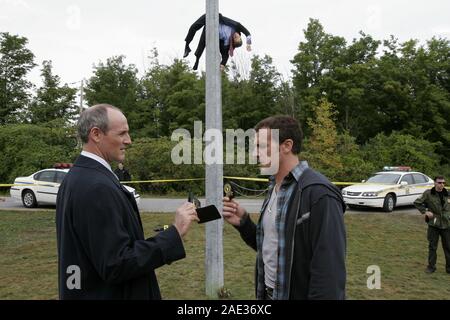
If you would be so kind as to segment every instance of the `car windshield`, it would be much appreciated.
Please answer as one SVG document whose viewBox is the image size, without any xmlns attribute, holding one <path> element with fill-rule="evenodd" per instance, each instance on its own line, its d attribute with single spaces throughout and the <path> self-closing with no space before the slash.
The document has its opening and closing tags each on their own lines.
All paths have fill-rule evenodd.
<svg viewBox="0 0 450 320">
<path fill-rule="evenodd" d="M 396 184 L 400 177 L 400 175 L 396 174 L 376 174 L 368 179 L 367 182 L 370 183 L 390 184 Z"/>
</svg>

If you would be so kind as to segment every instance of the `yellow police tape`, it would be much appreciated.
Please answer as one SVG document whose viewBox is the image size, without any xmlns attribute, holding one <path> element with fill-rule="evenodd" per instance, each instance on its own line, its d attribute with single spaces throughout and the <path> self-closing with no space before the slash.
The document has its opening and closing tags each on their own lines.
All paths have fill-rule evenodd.
<svg viewBox="0 0 450 320">
<path fill-rule="evenodd" d="M 206 178 L 187 178 L 185 179 L 161 179 L 151 180 L 129 181 L 122 181 L 123 184 L 129 184 L 150 183 L 160 183 L 179 182 L 200 181 L 204 181 Z M 226 179 L 236 180 L 249 181 L 263 182 L 267 182 L 270 180 L 266 178 L 252 178 L 244 177 L 226 176 L 222 177 Z M 353 182 L 333 182 L 333 184 L 338 185 L 358 185 L 360 184 L 371 185 L 371 183 Z M 41 184 L 29 184 L 0 184 L 0 188 L 1 187 L 24 186 L 39 185 Z M 414 186 L 417 188 L 428 188 L 431 186 Z"/>
<path fill-rule="evenodd" d="M 147 183 L 158 183 L 175 182 L 196 181 L 203 181 L 206 179 L 204 178 L 192 178 L 190 179 L 169 179 L 151 180 L 131 181 L 120 181 L 124 184 Z M 253 181 L 264 182 L 268 182 L 269 180 L 270 179 L 258 178 L 253 178 L 239 177 L 227 176 L 223 176 L 223 178 L 227 179 L 238 180 Z"/>
</svg>

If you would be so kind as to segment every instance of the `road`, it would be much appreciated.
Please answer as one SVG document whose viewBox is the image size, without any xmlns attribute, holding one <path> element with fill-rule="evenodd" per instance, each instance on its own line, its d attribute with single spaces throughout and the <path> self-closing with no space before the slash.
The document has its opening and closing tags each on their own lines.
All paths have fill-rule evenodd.
<svg viewBox="0 0 450 320">
<path fill-rule="evenodd" d="M 187 199 L 159 198 L 142 198 L 140 201 L 139 208 L 141 212 L 173 212 Z M 30 209 L 24 208 L 21 202 L 10 198 L 11 197 L 3 197 L 4 201 L 0 201 L 0 210 L 22 210 L 26 211 L 33 210 L 54 210 L 56 206 L 41 206 L 36 209 Z M 249 212 L 252 213 L 259 212 L 263 199 L 238 199 L 239 203 Z M 347 209 L 348 214 L 384 213 L 381 209 L 369 208 L 355 210 Z M 413 214 L 420 214 L 413 206 L 408 206 L 404 207 L 395 208 L 394 213 Z M 199 199 L 202 205 L 205 205 L 205 199 Z"/>
</svg>

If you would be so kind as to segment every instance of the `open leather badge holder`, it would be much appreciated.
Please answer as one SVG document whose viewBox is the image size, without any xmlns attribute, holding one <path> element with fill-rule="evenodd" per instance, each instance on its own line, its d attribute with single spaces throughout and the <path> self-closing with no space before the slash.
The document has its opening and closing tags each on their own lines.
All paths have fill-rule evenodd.
<svg viewBox="0 0 450 320">
<path fill-rule="evenodd" d="M 219 219 L 223 218 L 222 217 L 215 205 L 210 205 L 205 207 L 201 207 L 200 201 L 191 193 L 193 192 L 189 192 L 188 201 L 189 202 L 193 203 L 196 207 L 196 209 L 197 215 L 200 220 L 198 223 L 200 224 Z"/>
</svg>

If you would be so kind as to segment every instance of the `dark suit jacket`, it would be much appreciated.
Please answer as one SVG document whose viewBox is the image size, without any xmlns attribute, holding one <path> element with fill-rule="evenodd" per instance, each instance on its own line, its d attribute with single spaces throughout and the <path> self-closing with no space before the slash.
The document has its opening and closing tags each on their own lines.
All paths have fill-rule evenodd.
<svg viewBox="0 0 450 320">
<path fill-rule="evenodd" d="M 56 217 L 58 255 L 59 293 L 60 299 L 162 299 L 154 270 L 159 267 L 185 257 L 185 253 L 182 241 L 175 227 L 173 226 L 151 238 L 145 239 L 137 205 L 133 196 L 122 186 L 114 175 L 100 163 L 92 159 L 80 155 L 60 186 L 57 198 Z M 66 283 L 73 283 L 75 273 L 72 266 L 80 269 L 80 289 L 74 288 Z"/>
</svg>

